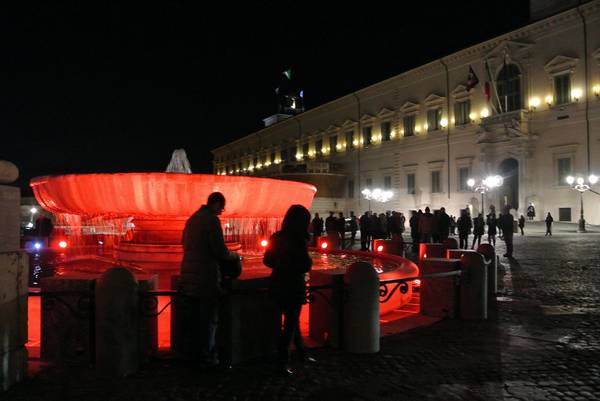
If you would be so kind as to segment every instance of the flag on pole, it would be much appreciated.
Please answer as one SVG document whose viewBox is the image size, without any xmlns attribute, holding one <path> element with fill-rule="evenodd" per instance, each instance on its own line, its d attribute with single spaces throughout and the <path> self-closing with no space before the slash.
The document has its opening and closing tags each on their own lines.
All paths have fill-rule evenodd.
<svg viewBox="0 0 600 401">
<path fill-rule="evenodd" d="M 476 86 L 479 82 L 479 80 L 477 76 L 471 66 L 469 66 L 469 70 L 467 82 L 467 90 L 470 90 Z"/>
<path fill-rule="evenodd" d="M 490 102 L 491 96 L 491 85 L 489 81 L 486 81 L 484 84 L 484 92 L 486 99 L 487 102 Z"/>
<path fill-rule="evenodd" d="M 291 80 L 291 69 L 286 69 L 288 70 L 283 71 L 283 76 L 284 74 L 287 78 L 287 79 Z"/>
</svg>

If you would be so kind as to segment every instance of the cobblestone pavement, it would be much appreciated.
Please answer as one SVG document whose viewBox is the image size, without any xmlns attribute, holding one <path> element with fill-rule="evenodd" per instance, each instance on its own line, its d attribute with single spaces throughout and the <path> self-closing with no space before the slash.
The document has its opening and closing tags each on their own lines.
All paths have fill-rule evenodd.
<svg viewBox="0 0 600 401">
<path fill-rule="evenodd" d="M 490 319 L 485 322 L 468 322 L 448 320 L 383 339 L 381 352 L 376 355 L 352 355 L 325 348 L 314 351 L 318 364 L 299 368 L 296 377 L 286 378 L 273 375 L 269 362 L 257 362 L 238 367 L 228 372 L 200 372 L 194 365 L 171 360 L 156 360 L 146 365 L 141 372 L 127 379 L 113 380 L 98 378 L 91 370 L 47 368 L 8 392 L 0 395 L 1 400 L 128 400 L 342 400 L 346 401 L 381 400 L 600 400 L 600 233 L 573 234 L 570 226 L 546 239 L 540 231 L 532 230 L 528 237 L 515 236 L 515 261 L 501 258 L 500 281 L 501 292 Z M 504 254 L 502 243 L 497 252 Z"/>
</svg>

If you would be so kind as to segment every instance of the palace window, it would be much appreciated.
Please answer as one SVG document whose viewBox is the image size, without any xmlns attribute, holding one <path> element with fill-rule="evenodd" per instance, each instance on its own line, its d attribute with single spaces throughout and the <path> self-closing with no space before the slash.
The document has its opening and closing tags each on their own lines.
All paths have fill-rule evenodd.
<svg viewBox="0 0 600 401">
<path fill-rule="evenodd" d="M 354 141 L 354 137 L 353 139 L 354 134 L 353 131 L 347 131 L 345 135 L 346 139 L 346 147 L 349 149 L 353 149 L 355 148 Z"/>
<path fill-rule="evenodd" d="M 521 73 L 518 67 L 514 64 L 506 64 L 499 73 L 497 77 L 497 88 L 500 105 L 499 109 L 508 112 L 518 110 L 522 108 L 521 83 Z"/>
<path fill-rule="evenodd" d="M 414 173 L 410 173 L 406 175 L 407 183 L 407 194 L 411 194 L 414 195 L 415 193 L 415 188 L 416 184 L 415 175 Z"/>
<path fill-rule="evenodd" d="M 571 100 L 571 74 L 569 73 L 554 76 L 554 88 L 556 103 L 557 105 L 568 104 Z"/>
<path fill-rule="evenodd" d="M 470 190 L 468 186 L 467 181 L 469 178 L 470 172 L 470 168 L 468 167 L 460 167 L 458 171 L 458 190 L 461 192 L 465 192 Z"/>
<path fill-rule="evenodd" d="M 382 123 L 381 124 L 381 129 L 382 141 L 389 141 L 391 138 L 391 122 L 387 121 Z"/>
<path fill-rule="evenodd" d="M 438 171 L 432 171 L 431 174 L 431 192 L 434 193 L 440 193 L 441 191 L 441 173 L 438 169 Z"/>
<path fill-rule="evenodd" d="M 329 142 L 330 152 L 333 153 L 337 152 L 337 147 L 338 139 L 337 135 L 336 135 L 329 137 Z"/>
<path fill-rule="evenodd" d="M 303 151 L 303 156 L 306 158 L 308 158 L 309 150 L 309 143 L 305 143 L 302 145 Z"/>
<path fill-rule="evenodd" d="M 439 107 L 437 108 L 431 109 L 427 111 L 427 125 L 428 125 L 427 129 L 429 132 L 438 130 L 442 127 L 440 127 L 440 123 L 442 118 L 442 109 L 443 108 Z"/>
<path fill-rule="evenodd" d="M 349 180 L 348 183 L 347 192 L 348 190 L 347 197 L 353 199 L 354 197 L 354 180 Z"/>
<path fill-rule="evenodd" d="M 392 177 L 390 176 L 385 176 L 384 179 L 384 189 L 388 190 L 392 188 Z"/>
<path fill-rule="evenodd" d="M 464 125 L 470 123 L 470 116 L 469 118 L 470 111 L 470 101 L 468 98 L 467 100 L 456 102 L 454 106 L 455 110 L 454 109 L 455 117 L 455 125 Z"/>
<path fill-rule="evenodd" d="M 363 144 L 366 146 L 370 145 L 372 142 L 372 127 L 368 126 L 369 127 L 363 127 L 362 132 L 363 135 L 362 136 Z"/>
<path fill-rule="evenodd" d="M 321 155 L 322 153 L 323 144 L 323 140 L 321 139 L 320 139 L 316 141 L 315 148 L 315 154 L 317 155 Z"/>
<path fill-rule="evenodd" d="M 404 136 L 413 136 L 415 132 L 416 119 L 416 115 L 412 114 L 413 115 L 407 115 L 403 117 Z"/>
<path fill-rule="evenodd" d="M 566 178 L 572 173 L 571 162 L 571 157 L 564 157 L 562 158 L 558 158 L 557 160 L 558 176 L 557 174 L 558 180 L 558 185 L 563 185 L 561 186 L 567 185 Z"/>
</svg>

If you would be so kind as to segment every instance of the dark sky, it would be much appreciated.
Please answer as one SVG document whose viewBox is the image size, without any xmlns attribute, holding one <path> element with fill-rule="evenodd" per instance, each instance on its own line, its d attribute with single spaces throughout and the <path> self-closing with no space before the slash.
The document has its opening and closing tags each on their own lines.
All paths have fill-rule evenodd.
<svg viewBox="0 0 600 401">
<path fill-rule="evenodd" d="M 502 1 L 418 2 L 409 9 L 406 2 L 342 2 L 338 8 L 310 2 L 256 2 L 243 9 L 229 1 L 220 9 L 209 9 L 203 1 L 185 3 L 170 1 L 141 3 L 136 7 L 85 1 L 59 6 L 53 2 L 27 3 L 27 10 L 4 10 L 0 21 L 2 81 L 0 91 L 0 159 L 12 160 L 21 170 L 20 186 L 25 186 L 30 178 L 37 175 L 92 172 L 164 171 L 174 148 L 185 147 L 194 172 L 208 172 L 211 168 L 210 149 L 261 128 L 261 119 L 275 112 L 274 89 L 284 69 L 291 67 L 295 84 L 304 88 L 307 108 L 313 107 L 465 47 L 527 24 L 528 12 L 527 1 Z"/>
</svg>

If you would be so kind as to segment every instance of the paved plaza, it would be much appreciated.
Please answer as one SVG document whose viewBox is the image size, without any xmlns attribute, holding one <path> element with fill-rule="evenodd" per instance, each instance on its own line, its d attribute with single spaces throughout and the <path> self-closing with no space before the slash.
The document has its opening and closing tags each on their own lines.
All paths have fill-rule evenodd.
<svg viewBox="0 0 600 401">
<path fill-rule="evenodd" d="M 600 228 L 586 234 L 578 234 L 574 224 L 556 224 L 553 237 L 544 237 L 544 227 L 540 224 L 526 226 L 526 237 L 515 236 L 515 260 L 502 259 L 499 275 L 500 295 L 489 320 L 484 322 L 467 322 L 456 320 L 444 320 L 429 326 L 383 338 L 381 353 L 374 355 L 353 355 L 326 348 L 313 350 L 318 364 L 299 368 L 295 377 L 287 378 L 274 375 L 269 361 L 258 361 L 223 372 L 202 372 L 192 364 L 164 358 L 151 361 L 133 377 L 118 380 L 98 378 L 90 369 L 37 366 L 32 377 L 0 396 L 2 400 L 18 401 L 51 400 L 145 400 L 345 400 L 487 400 L 600 400 L 600 235 Z M 498 254 L 504 254 L 504 244 L 499 241 Z"/>
</svg>

